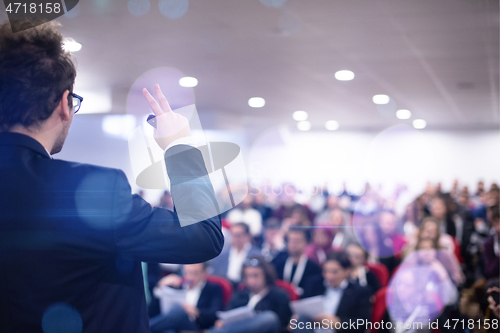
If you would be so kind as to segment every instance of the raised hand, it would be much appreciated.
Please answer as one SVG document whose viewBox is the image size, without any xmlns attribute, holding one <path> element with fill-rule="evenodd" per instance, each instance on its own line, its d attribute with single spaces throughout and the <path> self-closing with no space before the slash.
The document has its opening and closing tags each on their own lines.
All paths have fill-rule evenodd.
<svg viewBox="0 0 500 333">
<path fill-rule="evenodd" d="M 172 111 L 168 102 L 157 83 L 155 86 L 155 93 L 160 105 L 156 101 L 146 88 L 143 89 L 143 94 L 156 117 L 156 128 L 154 131 L 154 136 L 155 140 L 160 147 L 165 150 L 170 143 L 180 138 L 189 137 L 191 134 L 188 120 L 183 116 Z"/>
</svg>

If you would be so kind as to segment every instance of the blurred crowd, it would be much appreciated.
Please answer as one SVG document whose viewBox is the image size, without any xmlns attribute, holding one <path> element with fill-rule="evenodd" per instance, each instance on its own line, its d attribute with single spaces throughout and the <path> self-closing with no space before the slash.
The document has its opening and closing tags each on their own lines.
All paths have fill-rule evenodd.
<svg viewBox="0 0 500 333">
<path fill-rule="evenodd" d="M 336 332 L 449 332 L 498 331 L 499 241 L 500 230 L 498 185 L 479 182 L 473 191 L 455 181 L 451 189 L 445 191 L 440 184 L 427 184 L 425 191 L 415 198 L 409 198 L 401 185 L 388 197 L 366 184 L 363 195 L 354 195 L 344 186 L 342 193 L 332 194 L 326 188 L 316 188 L 308 198 L 290 184 L 283 184 L 278 192 L 251 188 L 247 197 L 236 207 L 222 215 L 225 244 L 222 254 L 208 263 L 189 265 L 147 264 L 147 280 L 152 332 L 175 332 L 208 330 L 212 332 L 332 332 L 331 327 L 321 327 L 322 322 L 337 323 Z M 167 311 L 162 311 L 158 290 L 165 286 L 187 290 L 187 302 Z M 324 312 L 307 316 L 294 312 L 290 302 L 318 296 L 324 296 Z M 258 315 L 249 319 L 225 322 L 218 317 L 217 311 L 245 307 L 252 307 Z M 166 191 L 160 201 L 159 206 L 173 209 L 172 197 Z M 362 320 L 370 325 L 346 328 L 341 323 Z M 397 327 L 398 322 L 422 323 L 420 328 Z"/>
</svg>

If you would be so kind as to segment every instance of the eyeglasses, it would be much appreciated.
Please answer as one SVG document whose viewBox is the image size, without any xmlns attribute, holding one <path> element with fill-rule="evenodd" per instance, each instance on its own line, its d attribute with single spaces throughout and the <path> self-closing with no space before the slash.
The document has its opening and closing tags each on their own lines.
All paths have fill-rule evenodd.
<svg viewBox="0 0 500 333">
<path fill-rule="evenodd" d="M 74 93 L 71 93 L 73 99 L 73 103 L 74 113 L 75 115 L 79 110 L 81 106 L 82 100 L 83 102 L 83 97 L 80 96 Z"/>
</svg>

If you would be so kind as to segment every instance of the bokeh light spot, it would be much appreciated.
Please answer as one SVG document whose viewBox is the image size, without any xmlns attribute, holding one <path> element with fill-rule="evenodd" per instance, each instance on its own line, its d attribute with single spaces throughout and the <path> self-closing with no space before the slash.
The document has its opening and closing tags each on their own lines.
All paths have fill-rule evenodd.
<svg viewBox="0 0 500 333">
<path fill-rule="evenodd" d="M 81 317 L 79 313 L 76 309 L 65 303 L 55 303 L 46 309 L 43 315 L 42 320 L 42 329 L 44 333 L 81 333 L 82 331 L 83 325 Z"/>
<path fill-rule="evenodd" d="M 177 19 L 183 17 L 187 13 L 189 6 L 189 0 L 159 0 L 159 9 L 162 15 L 170 19 Z"/>
</svg>

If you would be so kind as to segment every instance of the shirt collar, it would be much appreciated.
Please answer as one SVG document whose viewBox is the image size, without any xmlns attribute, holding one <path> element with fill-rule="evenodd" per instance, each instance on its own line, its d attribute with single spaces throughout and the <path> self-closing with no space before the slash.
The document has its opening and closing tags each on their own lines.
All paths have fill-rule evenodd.
<svg viewBox="0 0 500 333">
<path fill-rule="evenodd" d="M 190 291 L 199 290 L 201 291 L 204 287 L 206 283 L 206 280 L 202 280 L 202 282 L 201 280 L 199 284 L 194 287 L 189 289 L 187 287 L 186 290 L 192 290 Z"/>
<path fill-rule="evenodd" d="M 346 289 L 349 283 L 347 279 L 344 279 L 339 285 L 338 287 L 331 287 L 327 285 L 327 289 L 330 290 L 338 291 L 342 291 Z M 326 282 L 325 280 L 325 284 L 326 286 Z"/>
<path fill-rule="evenodd" d="M 248 252 L 249 252 L 251 248 L 251 244 L 250 243 L 246 243 L 243 248 L 241 252 L 238 253 L 237 249 L 235 247 L 231 246 L 230 251 L 234 253 L 236 256 L 237 254 L 240 255 L 245 254 L 245 257 Z"/>
</svg>

